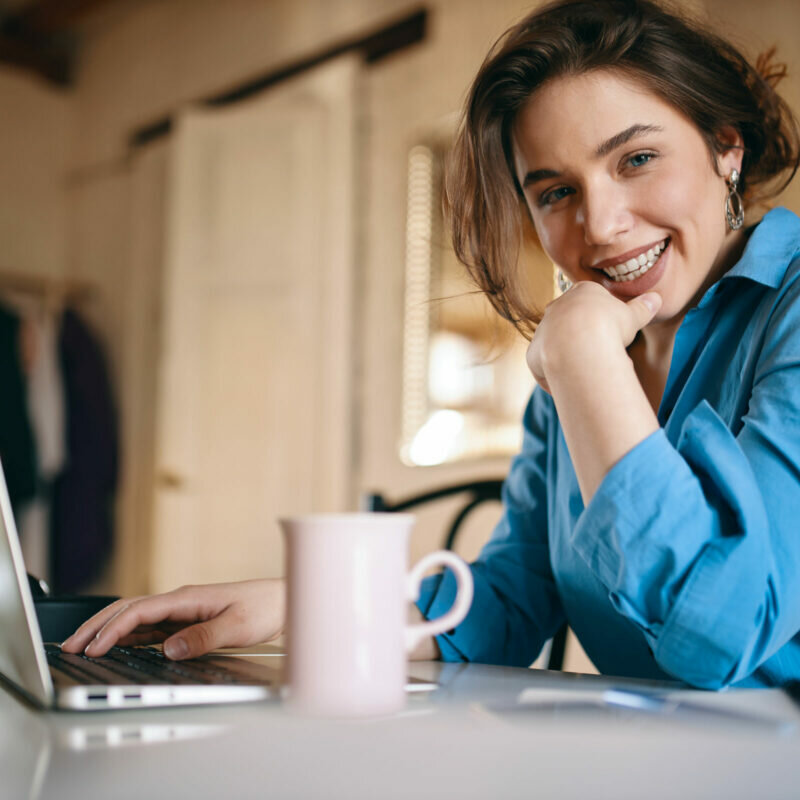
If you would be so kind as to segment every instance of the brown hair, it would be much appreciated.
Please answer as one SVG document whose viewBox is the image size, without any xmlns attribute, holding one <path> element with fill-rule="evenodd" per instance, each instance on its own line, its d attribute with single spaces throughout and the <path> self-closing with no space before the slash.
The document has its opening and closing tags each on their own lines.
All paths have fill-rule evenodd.
<svg viewBox="0 0 800 800">
<path fill-rule="evenodd" d="M 450 223 L 455 252 L 498 312 L 528 336 L 542 316 L 525 296 L 523 276 L 515 273 L 525 226 L 531 227 L 522 192 L 514 173 L 511 132 L 515 117 L 532 93 L 545 81 L 558 76 L 608 68 L 627 73 L 686 115 L 697 126 L 713 156 L 728 149 L 718 136 L 723 127 L 732 127 L 742 135 L 744 150 L 739 188 L 746 201 L 762 200 L 780 192 L 794 176 L 800 161 L 800 128 L 789 107 L 773 88 L 785 74 L 785 68 L 772 62 L 774 49 L 760 58 L 754 68 L 734 46 L 698 24 L 650 0 L 560 0 L 538 9 L 505 33 L 489 53 L 472 85 L 448 165 L 445 189 L 445 212 Z"/>
</svg>

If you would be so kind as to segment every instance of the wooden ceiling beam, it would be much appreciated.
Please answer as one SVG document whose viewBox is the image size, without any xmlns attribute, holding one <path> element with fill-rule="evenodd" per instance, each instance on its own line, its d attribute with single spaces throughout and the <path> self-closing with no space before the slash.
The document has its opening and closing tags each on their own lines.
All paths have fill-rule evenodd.
<svg viewBox="0 0 800 800">
<path fill-rule="evenodd" d="M 34 73 L 50 82 L 62 87 L 68 86 L 71 82 L 72 68 L 72 60 L 68 51 L 63 48 L 55 48 L 43 43 L 31 43 L 0 33 L 0 62 L 12 65 Z"/>
<path fill-rule="evenodd" d="M 67 86 L 71 84 L 77 42 L 74 31 L 80 20 L 101 6 L 109 4 L 115 0 L 36 0 L 18 11 L 5 16 L 0 24 L 0 62 L 10 64 L 32 72 L 59 86 Z"/>
<path fill-rule="evenodd" d="M 51 35 L 68 31 L 76 25 L 80 20 L 100 6 L 107 5 L 115 0 L 38 0 L 14 15 L 14 24 L 18 26 L 21 31 L 37 35 Z"/>
</svg>

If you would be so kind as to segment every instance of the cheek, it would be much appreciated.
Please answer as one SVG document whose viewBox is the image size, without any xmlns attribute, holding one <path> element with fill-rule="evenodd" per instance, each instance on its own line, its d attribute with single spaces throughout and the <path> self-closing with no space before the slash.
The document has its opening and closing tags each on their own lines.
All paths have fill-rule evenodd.
<svg viewBox="0 0 800 800">
<path fill-rule="evenodd" d="M 716 185 L 719 180 L 707 163 L 693 165 L 695 167 L 677 170 L 659 183 L 651 198 L 654 207 L 663 213 L 664 222 L 678 226 L 685 225 L 687 221 L 699 227 L 703 227 L 715 221 L 722 213 Z"/>
<path fill-rule="evenodd" d="M 652 209 L 658 212 L 666 224 L 678 224 L 681 219 L 693 213 L 698 189 L 693 176 L 688 176 L 685 171 L 668 176 L 663 179 L 649 185 L 646 200 Z"/>
<path fill-rule="evenodd" d="M 564 224 L 560 222 L 557 215 L 550 215 L 543 218 L 532 215 L 534 225 L 541 247 L 548 258 L 558 266 L 569 267 L 569 254 L 570 248 L 569 243 L 574 240 L 568 233 Z"/>
</svg>

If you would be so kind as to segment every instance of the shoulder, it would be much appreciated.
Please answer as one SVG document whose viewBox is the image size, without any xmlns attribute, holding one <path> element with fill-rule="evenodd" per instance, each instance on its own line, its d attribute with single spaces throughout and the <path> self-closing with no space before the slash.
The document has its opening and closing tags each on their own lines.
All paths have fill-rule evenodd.
<svg viewBox="0 0 800 800">
<path fill-rule="evenodd" d="M 790 256 L 785 266 L 783 274 L 775 293 L 774 304 L 775 310 L 791 306 L 796 314 L 800 316 L 800 281 L 800 242 L 798 242 L 798 250 Z"/>
<path fill-rule="evenodd" d="M 761 335 L 755 338 L 759 343 L 759 372 L 761 376 L 778 368 L 795 364 L 800 353 L 800 242 L 797 251 L 783 267 L 781 278 L 777 286 L 767 292 L 762 301 L 761 313 L 755 313 L 752 318 L 757 332 L 760 328 Z"/>
<path fill-rule="evenodd" d="M 723 279 L 730 278 L 746 279 L 741 286 L 757 284 L 766 290 L 762 297 L 767 306 L 776 307 L 800 289 L 797 279 L 800 275 L 800 218 L 789 209 L 779 207 L 769 211 L 753 229 L 740 259 Z"/>
<path fill-rule="evenodd" d="M 756 231 L 767 232 L 773 243 L 780 246 L 787 245 L 791 251 L 800 248 L 800 217 L 793 211 L 785 207 L 778 206 L 767 211 L 755 227 Z"/>
<path fill-rule="evenodd" d="M 745 252 L 752 249 L 752 254 L 761 264 L 761 268 L 766 270 L 765 281 L 777 287 L 793 283 L 800 269 L 800 217 L 787 208 L 777 207 L 768 212 L 756 227 Z M 768 280 L 774 276 L 774 281 Z"/>
</svg>

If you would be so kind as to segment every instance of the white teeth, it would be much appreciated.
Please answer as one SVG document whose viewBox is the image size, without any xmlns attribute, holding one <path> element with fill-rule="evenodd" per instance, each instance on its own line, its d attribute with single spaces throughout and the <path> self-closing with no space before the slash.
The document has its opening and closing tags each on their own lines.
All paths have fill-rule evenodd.
<svg viewBox="0 0 800 800">
<path fill-rule="evenodd" d="M 666 240 L 654 246 L 638 256 L 630 259 L 625 262 L 604 269 L 605 274 L 613 280 L 619 282 L 625 282 L 633 280 L 643 275 L 652 268 L 665 248 L 668 240 Z"/>
</svg>

